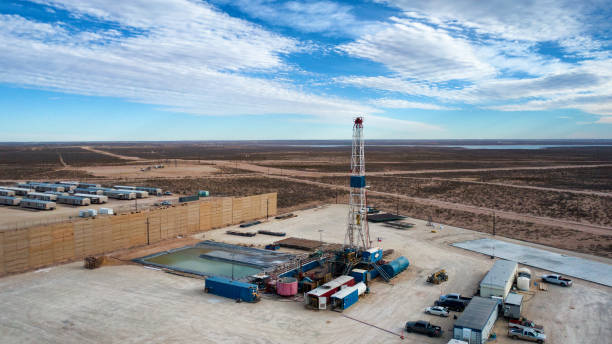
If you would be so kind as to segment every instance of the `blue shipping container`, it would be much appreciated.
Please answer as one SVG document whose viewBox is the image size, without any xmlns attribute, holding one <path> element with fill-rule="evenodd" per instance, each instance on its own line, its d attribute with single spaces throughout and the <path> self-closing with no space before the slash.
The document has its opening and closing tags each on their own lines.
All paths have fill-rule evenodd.
<svg viewBox="0 0 612 344">
<path fill-rule="evenodd" d="M 383 251 L 381 248 L 372 248 L 362 252 L 362 261 L 375 263 L 376 262 L 382 259 L 383 253 L 382 255 Z"/>
<path fill-rule="evenodd" d="M 220 277 L 208 277 L 205 281 L 205 291 L 209 293 L 229 298 L 236 300 L 240 300 L 248 302 L 254 302 L 259 301 L 259 296 L 257 292 L 257 286 L 253 284 L 232 280 Z"/>
<path fill-rule="evenodd" d="M 350 187 L 361 188 L 366 187 L 365 176 L 351 176 L 350 179 Z"/>
<path fill-rule="evenodd" d="M 353 286 L 342 290 L 332 295 L 331 298 L 333 307 L 342 309 L 343 310 L 348 308 L 354 304 L 358 301 L 358 291 L 357 287 Z"/>
<path fill-rule="evenodd" d="M 403 256 L 401 256 L 396 259 L 382 266 L 382 268 L 389 277 L 391 278 L 397 275 L 403 271 L 409 266 L 409 262 L 408 259 Z"/>
<path fill-rule="evenodd" d="M 362 282 L 366 282 L 367 278 L 367 272 L 369 271 L 362 269 L 353 269 L 350 273 L 349 275 L 353 277 L 354 277 L 356 283 Z"/>
</svg>

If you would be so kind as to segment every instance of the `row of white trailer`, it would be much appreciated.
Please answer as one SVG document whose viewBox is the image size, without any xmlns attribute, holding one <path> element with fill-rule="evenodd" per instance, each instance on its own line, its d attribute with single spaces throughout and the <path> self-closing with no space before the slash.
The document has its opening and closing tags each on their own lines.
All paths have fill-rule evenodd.
<svg viewBox="0 0 612 344">
<path fill-rule="evenodd" d="M 56 208 L 56 203 L 67 204 L 77 206 L 84 206 L 92 204 L 102 204 L 108 202 L 109 198 L 124 200 L 130 200 L 140 198 L 147 198 L 149 194 L 156 195 L 162 195 L 162 189 L 149 187 L 125 186 L 118 185 L 111 188 L 103 188 L 100 184 L 84 183 L 76 181 L 59 181 L 54 183 L 32 182 L 19 183 L 16 187 L 0 186 L 0 204 L 48 210 Z"/>
<path fill-rule="evenodd" d="M 16 197 L 8 196 L 0 196 L 0 204 L 14 206 L 20 206 L 24 208 L 29 208 L 43 210 L 52 210 L 56 208 L 56 203 L 52 201 L 47 201 L 36 199 L 32 199 Z"/>
</svg>

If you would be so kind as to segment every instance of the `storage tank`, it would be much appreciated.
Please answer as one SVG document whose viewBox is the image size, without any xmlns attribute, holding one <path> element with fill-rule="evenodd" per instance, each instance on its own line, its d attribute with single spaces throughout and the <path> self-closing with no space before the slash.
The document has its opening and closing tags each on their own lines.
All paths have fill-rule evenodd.
<svg viewBox="0 0 612 344">
<path fill-rule="evenodd" d="M 277 293 L 282 296 L 292 296 L 297 294 L 298 290 L 298 282 L 296 278 L 292 277 L 283 277 L 278 280 L 276 288 L 277 288 Z"/>
<path fill-rule="evenodd" d="M 383 271 L 391 278 L 397 275 L 403 271 L 409 266 L 409 262 L 408 259 L 403 256 L 401 256 L 396 259 L 382 266 Z"/>
<path fill-rule="evenodd" d="M 530 289 L 530 279 L 522 276 L 517 278 L 517 288 L 520 290 L 525 291 L 529 291 Z"/>
</svg>

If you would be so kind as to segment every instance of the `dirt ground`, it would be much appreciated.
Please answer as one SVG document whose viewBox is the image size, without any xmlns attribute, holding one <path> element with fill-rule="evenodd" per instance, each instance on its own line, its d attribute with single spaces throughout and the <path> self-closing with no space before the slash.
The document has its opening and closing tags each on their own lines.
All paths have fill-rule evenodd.
<svg viewBox="0 0 612 344">
<path fill-rule="evenodd" d="M 10 206 L 0 205 L 0 230 L 7 229 L 23 228 L 42 224 L 59 222 L 68 220 L 72 217 L 78 217 L 80 210 L 93 209 L 99 210 L 101 208 L 112 208 L 117 213 L 131 211 L 151 207 L 154 203 L 158 203 L 164 200 L 176 201 L 176 196 L 151 196 L 147 198 L 134 200 L 125 200 L 109 199 L 108 203 L 100 204 L 93 204 L 86 206 L 73 206 L 65 204 L 57 204 L 57 208 L 53 210 L 39 210 Z"/>
<path fill-rule="evenodd" d="M 182 162 L 175 164 L 173 163 L 164 165 L 164 168 L 151 168 L 150 170 L 142 171 L 140 170 L 157 164 L 152 163 L 148 164 L 133 164 L 117 165 L 89 166 L 80 168 L 81 171 L 94 176 L 116 180 L 135 178 L 171 178 L 194 177 L 207 176 L 216 173 L 219 169 L 211 165 L 204 165 L 191 162 Z"/>
<path fill-rule="evenodd" d="M 203 293 L 203 281 L 174 275 L 134 265 L 105 266 L 95 270 L 84 270 L 80 262 L 50 268 L 0 279 L 0 300 L 3 310 L 0 314 L 0 342 L 95 343 L 103 342 L 140 343 L 196 342 L 213 343 L 446 343 L 451 335 L 453 318 L 440 318 L 423 314 L 423 309 L 431 304 L 440 294 L 452 292 L 472 296 L 479 282 L 494 262 L 489 257 L 449 246 L 449 243 L 483 237 L 487 234 L 446 226 L 435 233 L 420 220 L 410 219 L 417 227 L 407 230 L 396 230 L 375 223 L 370 226 L 372 238 L 381 237 L 383 249 L 394 248 L 394 256 L 403 255 L 410 259 L 411 267 L 390 283 L 374 282 L 371 286 L 371 293 L 343 313 L 306 310 L 301 302 L 265 294 L 262 301 L 256 304 L 242 303 Z M 572 288 L 550 286 L 546 292 L 533 290 L 525 295 L 524 316 L 544 325 L 550 343 L 602 343 L 602 338 L 612 337 L 612 288 L 576 279 Z M 286 232 L 290 235 L 319 241 L 319 229 L 323 229 L 323 241 L 342 243 L 347 210 L 345 205 L 331 205 L 297 212 L 298 216 L 287 220 L 274 220 L 260 225 L 256 228 Z M 399 335 L 406 320 L 428 320 L 443 327 L 445 333 L 442 338 L 430 338 L 415 334 L 406 334 L 403 341 Z M 209 239 L 231 243 L 262 245 L 277 241 L 276 237 L 258 235 L 252 238 L 238 237 L 225 234 L 227 227 L 196 235 L 195 239 Z M 439 268 L 447 269 L 450 280 L 436 287 L 425 283 L 426 275 Z M 494 329 L 499 338 L 491 343 L 516 343 L 505 335 L 507 324 L 499 318 Z M 590 257 L 611 264 L 610 258 Z M 374 325 L 397 334 L 392 334 L 369 325 Z M 543 271 L 532 269 L 538 276 Z M 151 249 L 144 248 L 142 254 Z"/>
</svg>

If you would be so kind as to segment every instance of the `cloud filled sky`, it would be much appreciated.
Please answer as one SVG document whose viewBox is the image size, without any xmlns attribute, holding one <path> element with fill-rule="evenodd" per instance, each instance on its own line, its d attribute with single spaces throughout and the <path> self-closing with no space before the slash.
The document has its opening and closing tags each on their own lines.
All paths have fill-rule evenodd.
<svg viewBox="0 0 612 344">
<path fill-rule="evenodd" d="M 479 3 L 472 0 L 437 1 L 391 0 L 352 1 L 196 0 L 50 0 L 10 1 L 0 2 L 0 141 L 97 140 L 265 139 L 347 139 L 350 134 L 350 117 L 365 114 L 368 138 L 612 138 L 612 9 L 605 1 L 519 1 L 493 0 Z"/>
</svg>

